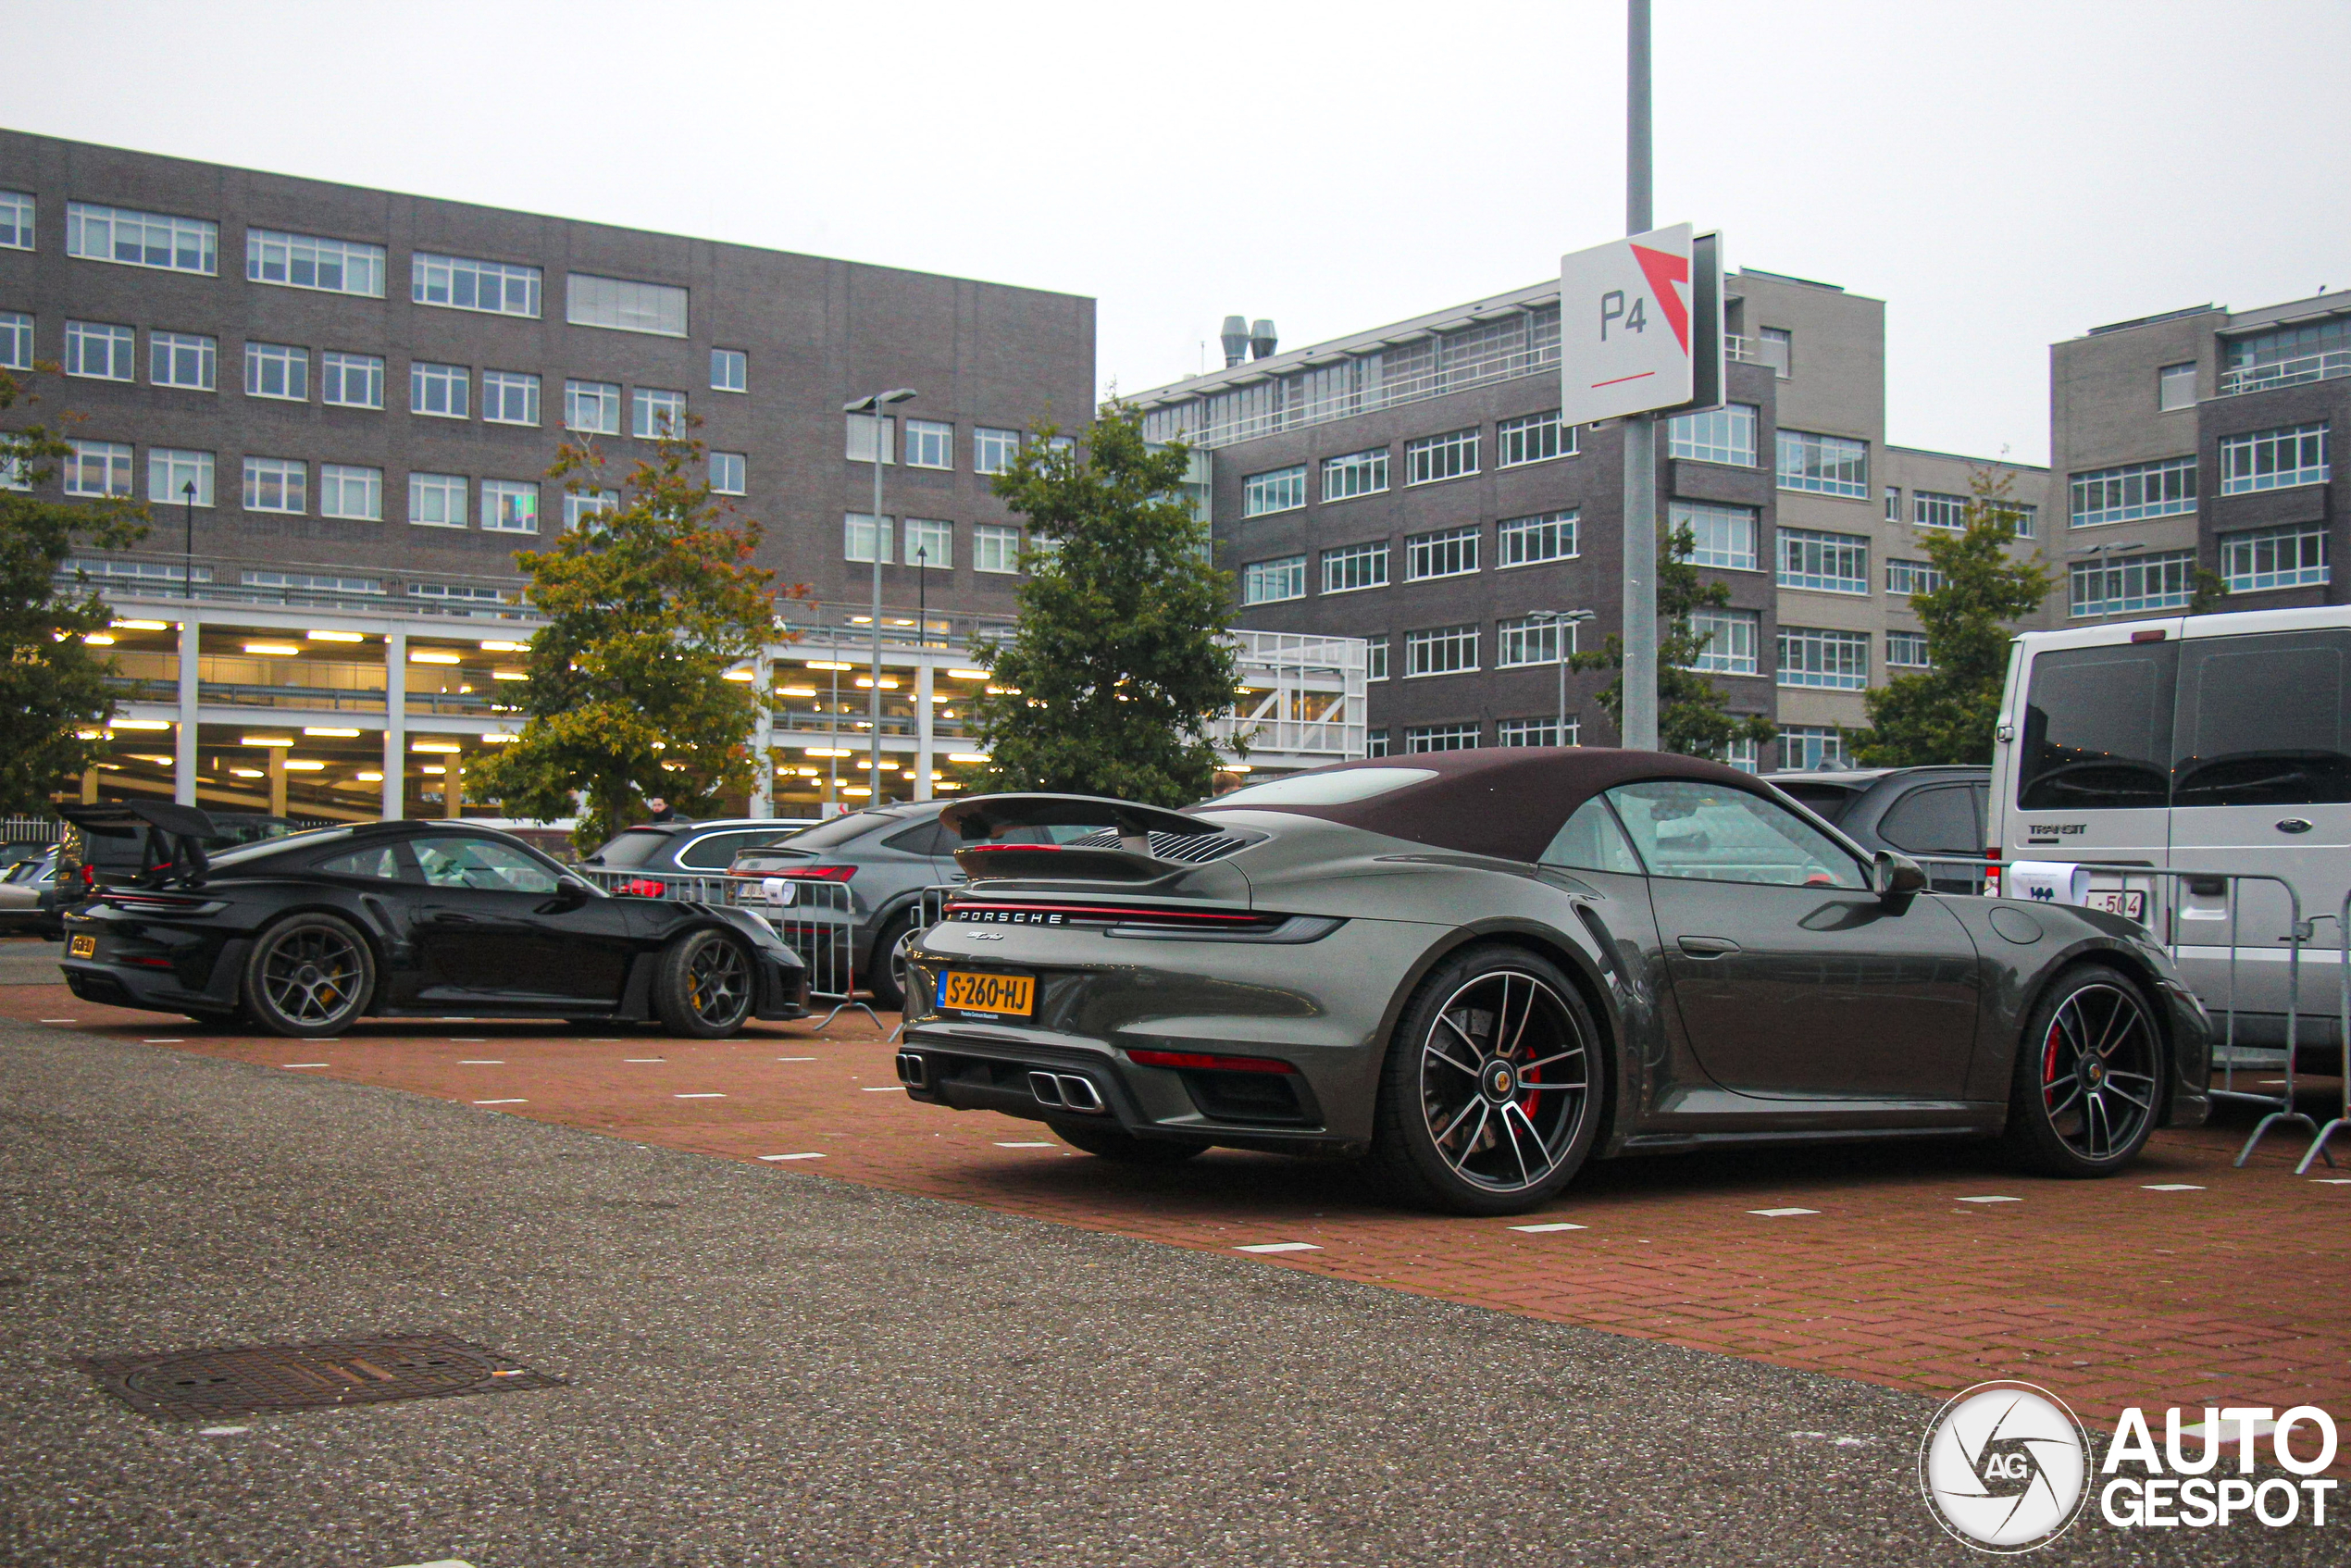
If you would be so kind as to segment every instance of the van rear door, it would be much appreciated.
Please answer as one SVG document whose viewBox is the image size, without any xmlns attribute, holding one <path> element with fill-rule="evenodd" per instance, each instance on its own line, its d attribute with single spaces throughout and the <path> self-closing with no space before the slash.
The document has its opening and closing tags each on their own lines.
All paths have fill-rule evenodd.
<svg viewBox="0 0 2351 1568">
<path fill-rule="evenodd" d="M 2337 915 L 2351 875 L 2351 627 L 2313 627 L 2232 636 L 2192 621 L 2180 647 L 2173 741 L 2171 850 L 2174 865 L 2283 876 L 2296 887 L 2305 917 Z M 2282 1016 L 2287 1008 L 2285 964 L 2290 906 L 2282 890 L 2255 884 L 2245 889 L 2237 912 L 2238 1006 Z M 2192 983 L 2210 1002 L 2225 993 L 2226 921 L 2183 920 L 2181 961 Z M 2329 1013 L 2327 965 L 2304 964 L 2302 1013 Z M 2201 894 L 2191 888 L 2183 914 L 2226 913 L 2217 888 Z M 2330 923 L 2318 927 L 2324 948 L 2342 940 Z"/>
<path fill-rule="evenodd" d="M 2016 729 L 2005 785 L 2013 792 L 1996 806 L 2002 858 L 2167 865 L 2172 713 L 2178 658 L 2177 622 L 2137 621 L 2050 639 L 2028 639 L 2023 651 L 2023 696 L 2010 710 Z"/>
</svg>

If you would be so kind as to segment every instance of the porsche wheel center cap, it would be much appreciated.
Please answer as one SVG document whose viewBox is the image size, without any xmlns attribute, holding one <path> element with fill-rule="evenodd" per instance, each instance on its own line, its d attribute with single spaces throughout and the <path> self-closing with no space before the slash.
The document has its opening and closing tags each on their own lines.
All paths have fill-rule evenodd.
<svg viewBox="0 0 2351 1568">
<path fill-rule="evenodd" d="M 1518 1089 L 1518 1076 L 1516 1070 L 1507 1062 L 1497 1059 L 1488 1063 L 1481 1074 L 1482 1087 L 1488 1099 L 1498 1103 L 1509 1101 Z"/>
<path fill-rule="evenodd" d="M 322 976 L 315 964 L 305 964 L 297 970 L 294 977 L 297 983 L 306 986 L 315 985 Z"/>
<path fill-rule="evenodd" d="M 2096 1058 L 2086 1058 L 2082 1064 L 2079 1076 L 2085 1086 L 2092 1089 L 2099 1087 L 2104 1079 L 2105 1070 L 2103 1063 Z"/>
</svg>

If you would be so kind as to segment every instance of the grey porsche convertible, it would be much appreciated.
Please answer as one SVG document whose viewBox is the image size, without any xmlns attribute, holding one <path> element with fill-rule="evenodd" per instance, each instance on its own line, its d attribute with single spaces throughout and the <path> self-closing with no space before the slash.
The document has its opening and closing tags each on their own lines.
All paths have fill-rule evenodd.
<svg viewBox="0 0 2351 1568">
<path fill-rule="evenodd" d="M 1397 1201 L 1472 1214 L 1512 1213 L 1545 1201 L 1596 1156 L 1800 1141 L 1996 1136 L 2028 1166 L 2059 1176 L 2106 1176 L 2131 1162 L 2156 1126 L 2200 1124 L 2208 1111 L 2209 1020 L 2145 927 L 2106 912 L 1933 892 L 1916 862 L 1862 849 L 1765 781 L 1724 766 L 1663 753 L 1572 748 L 1460 752 L 1344 764 L 1243 788 L 1179 812 L 1087 797 L 1014 793 L 961 801 L 943 813 L 969 881 L 912 948 L 900 1077 L 915 1100 L 1040 1119 L 1076 1148 L 1119 1161 L 1173 1164 L 1214 1146 L 1362 1159 Z"/>
</svg>

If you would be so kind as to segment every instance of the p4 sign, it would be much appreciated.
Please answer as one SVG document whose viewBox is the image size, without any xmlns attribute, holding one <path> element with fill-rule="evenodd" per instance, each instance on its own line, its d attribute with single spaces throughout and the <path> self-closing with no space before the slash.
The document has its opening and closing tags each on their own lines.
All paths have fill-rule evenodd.
<svg viewBox="0 0 2351 1568">
<path fill-rule="evenodd" d="M 1721 273 L 1718 235 L 1696 235 L 1690 224 L 1680 224 L 1568 255 L 1561 261 L 1562 422 L 1574 425 L 1662 409 L 1713 406 L 1721 397 Z"/>
</svg>

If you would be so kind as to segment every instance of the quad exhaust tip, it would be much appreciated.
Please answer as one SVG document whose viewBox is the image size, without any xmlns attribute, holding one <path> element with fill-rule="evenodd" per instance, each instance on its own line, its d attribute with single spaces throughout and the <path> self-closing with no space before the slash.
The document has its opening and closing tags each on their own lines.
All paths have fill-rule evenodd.
<svg viewBox="0 0 2351 1568">
<path fill-rule="evenodd" d="M 1089 1114 L 1107 1114 L 1108 1107 L 1096 1085 L 1086 1076 L 1034 1071 L 1028 1074 L 1028 1084 L 1033 1096 L 1041 1103 Z"/>
<path fill-rule="evenodd" d="M 927 1061 L 919 1052 L 901 1052 L 896 1058 L 897 1071 L 902 1082 L 910 1087 L 918 1089 L 929 1087 Z"/>
</svg>

